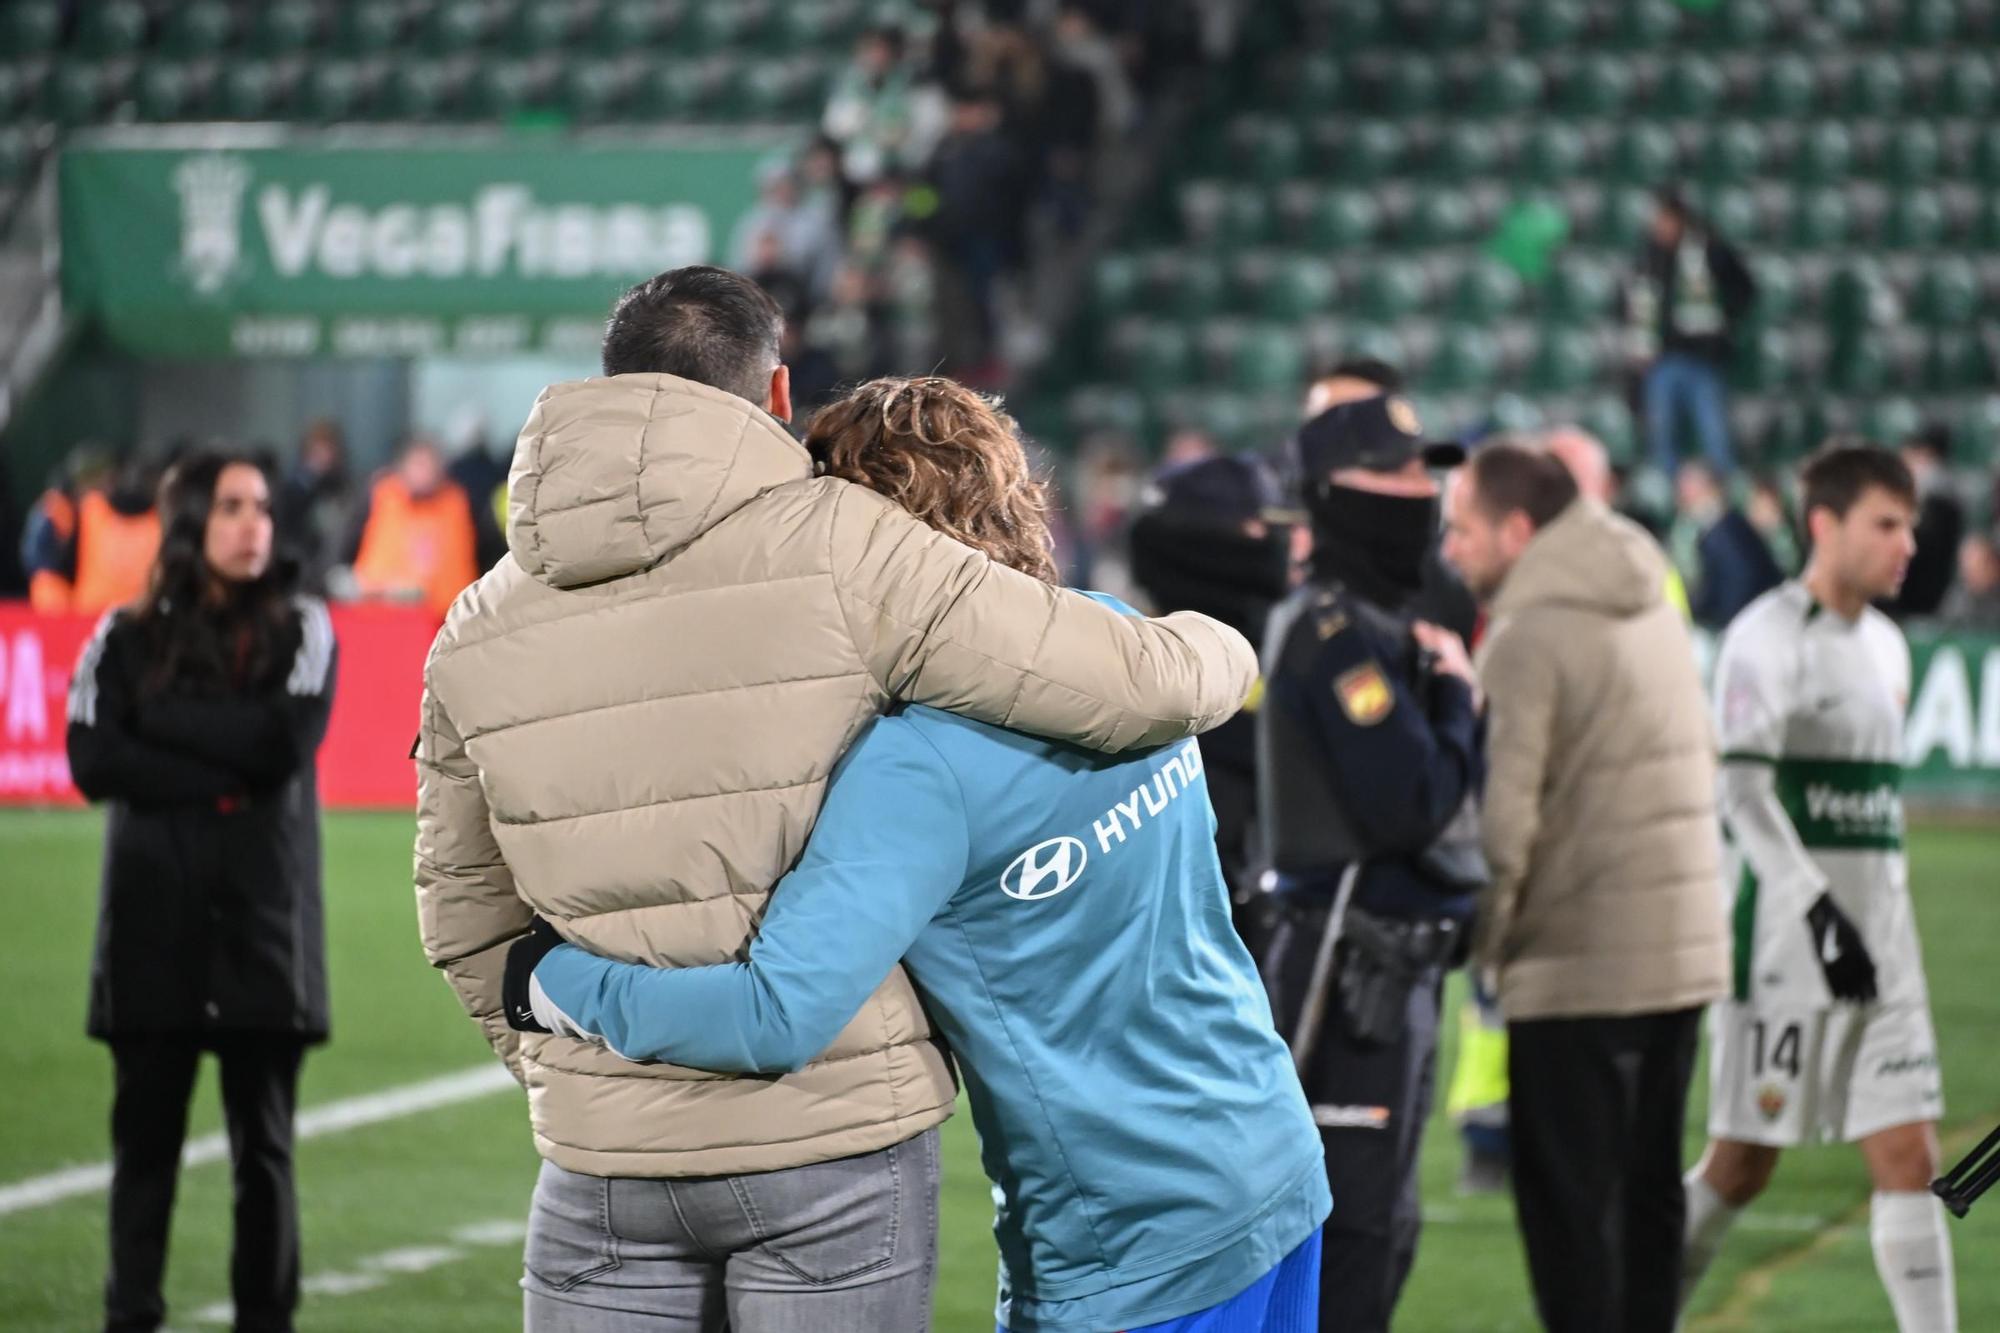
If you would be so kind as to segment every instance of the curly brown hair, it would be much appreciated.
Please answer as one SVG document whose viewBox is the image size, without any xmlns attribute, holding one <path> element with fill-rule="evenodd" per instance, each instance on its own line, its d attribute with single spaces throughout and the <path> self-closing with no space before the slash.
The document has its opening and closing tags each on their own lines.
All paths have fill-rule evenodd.
<svg viewBox="0 0 2000 1333">
<path fill-rule="evenodd" d="M 1051 584 L 1060 583 L 1047 516 L 1050 505 L 1047 483 L 1033 475 L 1014 420 L 997 403 L 946 377 L 897 378 L 889 377 L 866 382 L 813 414 L 804 442 L 825 474 L 859 484 L 890 499 L 933 528 L 987 554 L 992 560 Z"/>
</svg>

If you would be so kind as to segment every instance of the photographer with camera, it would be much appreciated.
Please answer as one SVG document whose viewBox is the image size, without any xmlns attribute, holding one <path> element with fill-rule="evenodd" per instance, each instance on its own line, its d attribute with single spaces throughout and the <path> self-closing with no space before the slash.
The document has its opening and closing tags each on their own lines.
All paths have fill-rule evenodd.
<svg viewBox="0 0 2000 1333">
<path fill-rule="evenodd" d="M 1419 1225 L 1416 1157 L 1431 1102 L 1442 977 L 1463 956 L 1466 925 L 1485 879 L 1475 801 L 1483 770 L 1477 689 L 1459 636 L 1415 619 L 1412 610 L 1438 530 L 1439 486 L 1431 470 L 1463 461 L 1459 446 L 1426 444 L 1408 401 L 1359 380 L 1349 380 L 1297 434 L 1295 463 L 1314 538 L 1307 583 L 1272 613 L 1265 649 L 1266 696 L 1258 733 L 1262 827 L 1272 866 L 1277 921 L 1264 969 L 1275 1016 L 1291 1042 L 1322 1141 L 1336 1208 L 1324 1228 L 1320 1330 L 1386 1330 L 1413 1258 Z"/>
</svg>

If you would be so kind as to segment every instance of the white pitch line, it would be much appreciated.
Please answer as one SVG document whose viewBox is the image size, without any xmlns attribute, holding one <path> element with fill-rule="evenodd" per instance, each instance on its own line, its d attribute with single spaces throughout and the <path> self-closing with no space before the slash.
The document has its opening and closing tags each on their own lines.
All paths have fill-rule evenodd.
<svg viewBox="0 0 2000 1333">
<path fill-rule="evenodd" d="M 1796 1234 L 1814 1233 L 1827 1229 L 1832 1223 L 1831 1219 L 1810 1214 L 1775 1214 L 1763 1215 L 1752 1211 L 1744 1214 L 1734 1225 L 1740 1230 Z M 1422 1219 L 1425 1224 L 1446 1226 L 1490 1224 L 1498 1226 L 1513 1225 L 1511 1212 L 1483 1218 L 1457 1206 L 1448 1204 L 1423 1208 Z"/>
<path fill-rule="evenodd" d="M 359 1258 L 349 1271 L 336 1270 L 307 1276 L 300 1285 L 304 1295 L 326 1297 L 354 1294 L 379 1289 L 395 1277 L 423 1273 L 466 1258 L 468 1248 L 520 1243 L 526 1236 L 525 1222 L 507 1219 L 494 1219 L 458 1227 L 450 1234 L 451 1244 L 407 1246 Z M 195 1324 L 232 1324 L 235 1311 L 231 1303 L 224 1300 L 199 1309 L 187 1317 Z"/>
<path fill-rule="evenodd" d="M 297 1116 L 295 1138 L 303 1140 L 397 1119 L 482 1097 L 518 1086 L 503 1065 L 491 1064 L 378 1092 L 332 1102 L 307 1109 Z M 66 1169 L 0 1186 L 0 1217 L 106 1189 L 111 1179 L 111 1164 L 102 1162 Z M 226 1160 L 229 1148 L 225 1134 L 215 1133 L 193 1139 L 184 1146 L 182 1168 Z"/>
</svg>

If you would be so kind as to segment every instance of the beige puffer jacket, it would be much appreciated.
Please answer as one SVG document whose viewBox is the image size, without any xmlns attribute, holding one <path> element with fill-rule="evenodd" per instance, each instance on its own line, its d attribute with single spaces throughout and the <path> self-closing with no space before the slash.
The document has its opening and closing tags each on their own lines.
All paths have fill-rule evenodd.
<svg viewBox="0 0 2000 1333">
<path fill-rule="evenodd" d="M 781 1078 L 736 1078 L 665 1065 L 632 1065 L 575 1040 L 512 1033 L 502 1015 L 500 983 L 507 946 L 538 910 L 576 942 L 607 957 L 667 966 L 742 960 L 771 888 L 801 855 L 833 764 L 866 721 L 899 698 L 1109 750 L 1161 743 L 1212 727 L 1237 710 L 1254 681 L 1255 655 L 1239 634 L 1197 615 L 1138 621 L 995 564 L 865 489 L 811 476 L 808 455 L 771 416 L 738 397 L 665 375 L 632 375 L 555 385 L 542 394 L 520 438 L 511 474 L 510 555 L 458 599 L 429 656 L 420 738 L 416 884 L 423 946 L 528 1090 L 537 1148 L 563 1168 L 603 1176 L 683 1176 L 765 1171 L 881 1149 L 944 1120 L 955 1101 L 952 1073 L 900 968 L 812 1066 Z"/>
<path fill-rule="evenodd" d="M 1497 969 L 1500 1007 L 1511 1020 L 1664 1012 L 1706 1004 L 1725 993 L 1729 956 L 1720 895 L 1713 736 L 1686 619 L 1665 598 L 1667 563 L 1653 540 L 1636 525 L 1589 500 L 1578 500 L 1533 538 L 1500 589 L 1478 667 L 1487 694 L 1488 768 L 1481 822 L 1492 878 L 1477 932 L 1478 962 Z"/>
</svg>

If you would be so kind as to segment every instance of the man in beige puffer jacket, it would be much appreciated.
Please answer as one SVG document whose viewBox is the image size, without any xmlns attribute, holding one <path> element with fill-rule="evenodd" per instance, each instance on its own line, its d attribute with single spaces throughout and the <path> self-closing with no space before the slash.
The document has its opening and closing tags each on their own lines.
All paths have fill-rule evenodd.
<svg viewBox="0 0 2000 1333">
<path fill-rule="evenodd" d="M 693 1238 L 706 1248 L 761 1253 L 771 1282 L 865 1284 L 909 1266 L 928 1308 L 935 1141 L 920 1161 L 892 1156 L 947 1117 L 956 1098 L 947 1058 L 900 968 L 816 1062 L 782 1078 L 730 1078 L 667 1065 L 636 1066 L 576 1040 L 510 1031 L 501 1003 L 507 949 L 538 911 L 596 954 L 655 965 L 693 965 L 743 959 L 770 888 L 796 862 L 833 766 L 866 722 L 896 699 L 924 703 L 1107 751 L 1153 745 L 1202 731 L 1234 714 L 1254 683 L 1255 659 L 1242 637 L 1189 613 L 1149 622 L 991 563 L 867 489 L 816 478 L 805 450 L 780 425 L 790 409 L 780 315 L 747 279 L 713 268 L 675 270 L 634 288 L 614 312 L 604 346 L 606 378 L 549 387 L 529 416 L 510 473 L 509 555 L 457 600 L 428 658 L 418 759 L 416 886 L 424 947 L 528 1093 L 535 1143 L 546 1161 L 536 1207 L 607 1212 L 635 1179 L 783 1174 L 785 1205 L 773 1203 L 780 1175 L 763 1178 L 742 1239 Z M 764 1215 L 810 1204 L 790 1169 L 892 1154 L 826 1188 L 851 1190 L 863 1178 L 911 1177 L 881 1220 L 888 1256 Z M 560 1292 L 639 1242 L 612 1232 L 609 1257 L 538 1244 L 531 1220 L 527 1287 Z M 901 1307 L 827 1308 L 805 1325 L 907 1327 Z"/>
<path fill-rule="evenodd" d="M 1702 1007 L 1725 993 L 1729 959 L 1719 886 L 1714 743 L 1687 625 L 1666 597 L 1667 562 L 1638 526 L 1583 497 L 1558 458 L 1521 445 L 1500 442 L 1480 448 L 1451 483 L 1445 553 L 1493 617 L 1476 661 L 1487 697 L 1488 773 L 1481 821 L 1492 880 L 1475 933 L 1474 965 L 1494 975 L 1509 1034 L 1510 1109 L 1517 1208 L 1540 1314 L 1549 1330 L 1670 1330 L 1675 1322 L 1684 1204 L 1680 1157 L 1685 1105 Z"/>
</svg>

